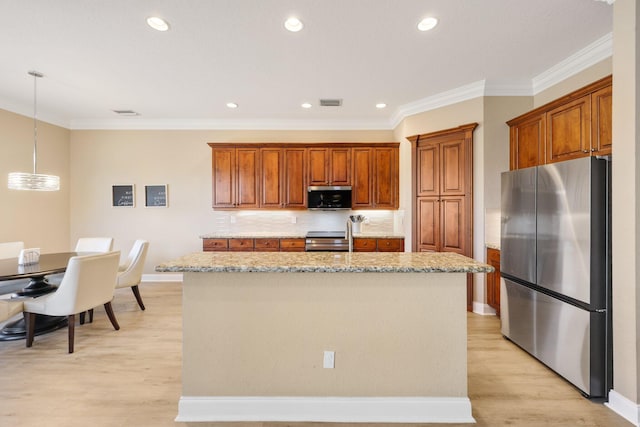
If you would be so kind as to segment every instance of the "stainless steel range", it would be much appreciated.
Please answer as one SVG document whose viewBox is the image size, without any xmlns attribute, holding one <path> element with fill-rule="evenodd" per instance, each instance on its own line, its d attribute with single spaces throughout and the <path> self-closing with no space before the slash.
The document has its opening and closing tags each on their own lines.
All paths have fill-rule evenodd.
<svg viewBox="0 0 640 427">
<path fill-rule="evenodd" d="M 305 247 L 305 251 L 336 251 L 345 252 L 349 251 L 349 240 L 346 235 L 345 231 L 309 231 L 306 236 Z"/>
</svg>

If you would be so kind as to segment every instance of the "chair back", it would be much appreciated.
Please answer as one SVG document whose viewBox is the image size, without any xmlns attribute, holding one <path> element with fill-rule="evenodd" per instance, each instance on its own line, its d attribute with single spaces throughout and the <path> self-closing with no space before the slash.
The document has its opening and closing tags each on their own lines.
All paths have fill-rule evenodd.
<svg viewBox="0 0 640 427">
<path fill-rule="evenodd" d="M 109 237 L 87 237 L 83 238 L 79 238 L 76 245 L 75 252 L 109 252 L 113 250 L 113 238 Z"/>
<path fill-rule="evenodd" d="M 24 247 L 24 242 L 7 242 L 5 243 L 0 243 L 0 259 L 13 258 L 17 258 Z"/>
<path fill-rule="evenodd" d="M 140 282 L 149 245 L 148 241 L 139 239 L 135 241 L 128 255 L 127 262 L 118 275 L 116 287 L 120 288 L 138 285 Z"/>
<path fill-rule="evenodd" d="M 70 259 L 64 276 L 56 292 L 46 300 L 46 311 L 52 315 L 68 315 L 83 312 L 108 302 L 112 300 L 116 283 L 120 254 L 119 250 L 100 254 L 75 256 Z"/>
</svg>

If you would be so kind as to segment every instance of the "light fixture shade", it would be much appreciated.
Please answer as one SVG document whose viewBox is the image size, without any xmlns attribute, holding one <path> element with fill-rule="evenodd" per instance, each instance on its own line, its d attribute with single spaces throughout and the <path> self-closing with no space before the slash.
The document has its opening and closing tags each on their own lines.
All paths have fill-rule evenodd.
<svg viewBox="0 0 640 427">
<path fill-rule="evenodd" d="M 49 191 L 58 191 L 60 188 L 60 177 L 52 175 L 28 173 L 17 172 L 13 172 L 8 174 L 8 188 L 16 190 Z"/>
</svg>

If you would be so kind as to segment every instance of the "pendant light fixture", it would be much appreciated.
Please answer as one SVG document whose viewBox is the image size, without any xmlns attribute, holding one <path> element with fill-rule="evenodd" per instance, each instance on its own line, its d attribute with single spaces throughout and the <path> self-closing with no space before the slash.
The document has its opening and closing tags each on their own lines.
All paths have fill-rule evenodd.
<svg viewBox="0 0 640 427">
<path fill-rule="evenodd" d="M 9 173 L 8 180 L 8 188 L 16 190 L 54 191 L 58 191 L 60 187 L 60 178 L 54 175 L 38 174 L 37 171 L 37 86 L 37 79 L 43 77 L 43 74 L 36 71 L 29 71 L 28 74 L 34 77 L 34 114 L 33 118 L 34 124 L 33 164 L 33 173 L 29 173 L 15 172 Z"/>
</svg>

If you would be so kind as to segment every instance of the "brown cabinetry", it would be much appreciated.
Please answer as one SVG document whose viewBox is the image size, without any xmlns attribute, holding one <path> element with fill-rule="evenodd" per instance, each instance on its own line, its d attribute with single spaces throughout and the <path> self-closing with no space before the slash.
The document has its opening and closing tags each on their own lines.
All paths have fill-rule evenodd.
<svg viewBox="0 0 640 427">
<path fill-rule="evenodd" d="M 315 147 L 308 149 L 308 163 L 309 177 L 308 181 L 309 185 L 351 185 L 351 149 L 346 147 L 334 148 Z"/>
<path fill-rule="evenodd" d="M 404 238 L 354 238 L 353 245 L 354 252 L 404 252 Z"/>
<path fill-rule="evenodd" d="M 494 308 L 498 317 L 500 313 L 500 251 L 492 248 L 487 248 L 486 257 L 488 264 L 494 267 L 495 271 L 492 273 L 486 273 L 486 281 L 487 303 L 490 307 Z"/>
<path fill-rule="evenodd" d="M 352 151 L 353 164 L 352 180 L 353 178 L 352 203 L 352 209 L 398 209 L 398 149 L 391 147 L 354 147 Z"/>
<path fill-rule="evenodd" d="M 212 180 L 213 196 L 213 207 L 234 208 L 257 208 L 259 204 L 258 172 L 259 168 L 259 150 L 255 148 L 219 148 L 213 147 L 212 154 L 212 164 L 213 176 Z"/>
<path fill-rule="evenodd" d="M 260 208 L 306 208 L 306 189 L 304 176 L 305 172 L 305 149 L 275 148 L 260 148 L 260 158 L 261 164 L 259 181 L 261 186 Z"/>
<path fill-rule="evenodd" d="M 412 136 L 408 138 L 412 145 L 412 186 L 414 221 L 412 251 L 429 251 L 454 252 L 471 257 L 473 253 L 472 207 L 473 193 L 472 181 L 473 147 L 473 131 L 478 124 L 474 123 L 455 128 L 426 134 Z M 467 308 L 471 311 L 473 299 L 473 277 L 469 275 L 467 287 Z"/>
<path fill-rule="evenodd" d="M 275 251 L 305 251 L 305 238 L 258 238 L 254 239 L 250 238 L 203 238 L 203 251 L 213 252 L 214 251 L 266 251 L 270 252 Z"/>
<path fill-rule="evenodd" d="M 605 155 L 611 153 L 612 144 L 611 131 L 612 109 L 612 78 L 609 76 L 507 122 L 510 127 L 510 169 L 517 169 L 578 158 L 593 155 Z"/>
<path fill-rule="evenodd" d="M 398 209 L 399 192 L 399 143 L 354 144 L 338 143 L 316 144 L 270 143 L 262 144 L 248 143 L 236 145 L 209 143 L 212 149 L 212 171 L 213 207 L 220 209 L 306 209 L 307 199 L 307 187 L 311 185 L 352 185 L 353 209 Z"/>
</svg>

